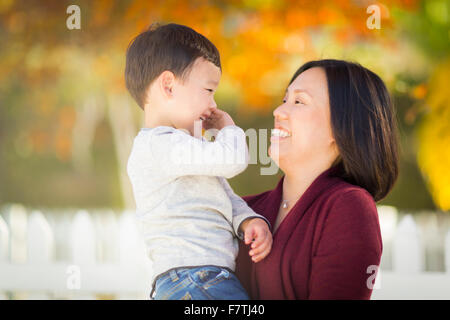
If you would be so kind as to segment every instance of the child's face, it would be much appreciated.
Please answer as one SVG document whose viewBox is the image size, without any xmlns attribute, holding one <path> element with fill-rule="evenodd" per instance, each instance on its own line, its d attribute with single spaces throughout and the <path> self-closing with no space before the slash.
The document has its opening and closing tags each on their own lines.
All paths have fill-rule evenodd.
<svg viewBox="0 0 450 320">
<path fill-rule="evenodd" d="M 198 58 L 194 63 L 187 78 L 184 82 L 176 81 L 173 92 L 173 101 L 177 106 L 172 109 L 174 114 L 171 115 L 172 122 L 177 129 L 187 129 L 193 136 L 194 130 L 194 122 L 202 119 L 199 119 L 209 117 L 213 109 L 217 107 L 214 97 L 215 92 L 220 81 L 221 73 L 220 69 L 212 63 L 202 58 Z"/>
</svg>

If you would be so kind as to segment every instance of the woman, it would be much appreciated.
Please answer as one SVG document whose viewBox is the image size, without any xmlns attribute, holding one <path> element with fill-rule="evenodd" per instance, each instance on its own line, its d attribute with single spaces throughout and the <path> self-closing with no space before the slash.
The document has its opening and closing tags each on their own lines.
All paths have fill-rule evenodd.
<svg viewBox="0 0 450 320">
<path fill-rule="evenodd" d="M 268 153 L 284 173 L 275 189 L 243 198 L 253 210 L 265 216 L 272 225 L 273 241 L 271 253 L 261 261 L 259 254 L 267 248 L 256 251 L 242 243 L 237 261 L 237 275 L 253 299 L 370 299 L 375 273 L 380 262 L 382 246 L 376 203 L 390 192 L 398 175 L 398 158 L 396 124 L 392 104 L 387 90 L 383 82 L 376 74 L 357 64 L 338 60 L 322 60 L 307 62 L 292 76 L 282 104 L 273 112 L 275 124 Z"/>
</svg>

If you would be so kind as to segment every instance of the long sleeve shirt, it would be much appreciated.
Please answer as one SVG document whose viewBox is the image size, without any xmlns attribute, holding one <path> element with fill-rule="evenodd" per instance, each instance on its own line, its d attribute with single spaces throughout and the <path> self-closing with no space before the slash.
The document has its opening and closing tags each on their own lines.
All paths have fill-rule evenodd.
<svg viewBox="0 0 450 320">
<path fill-rule="evenodd" d="M 233 125 L 225 127 L 218 132 L 214 142 L 194 137 L 182 130 L 166 126 L 151 128 L 142 128 L 135 138 L 127 166 L 127 172 L 131 182 L 136 205 L 136 215 L 139 227 L 146 245 L 147 253 L 152 263 L 152 284 L 156 277 L 172 268 L 207 265 L 222 266 L 234 271 L 236 258 L 238 251 L 238 238 L 243 239 L 239 226 L 245 219 L 257 217 L 267 220 L 253 211 L 242 199 L 235 194 L 226 179 L 234 176 L 245 170 L 248 164 L 248 152 L 245 134 L 241 128 Z"/>
<path fill-rule="evenodd" d="M 371 296 L 375 273 L 379 265 L 383 247 L 376 204 L 372 196 L 364 189 L 346 182 L 340 176 L 341 167 L 333 167 L 320 174 L 290 210 L 273 235 L 273 243 L 271 252 L 265 259 L 255 264 L 250 259 L 248 255 L 249 248 L 244 243 L 240 243 L 240 251 L 237 261 L 236 274 L 252 299 L 367 299 Z M 282 197 L 283 175 L 275 189 L 255 195 L 244 197 L 249 206 L 263 215 L 274 225 L 279 209 Z"/>
</svg>

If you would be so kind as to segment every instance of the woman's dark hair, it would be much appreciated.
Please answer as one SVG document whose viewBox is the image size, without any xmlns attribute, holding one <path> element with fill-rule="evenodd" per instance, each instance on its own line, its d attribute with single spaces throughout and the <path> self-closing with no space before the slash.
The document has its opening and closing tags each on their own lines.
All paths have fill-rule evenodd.
<svg viewBox="0 0 450 320">
<path fill-rule="evenodd" d="M 164 25 L 153 24 L 145 31 L 136 36 L 130 43 L 127 49 L 126 56 L 125 79 L 126 86 L 131 95 L 143 110 L 143 100 L 148 86 L 163 72 L 167 70 L 173 72 L 175 76 L 182 80 L 186 78 L 194 62 L 197 58 L 202 57 L 215 65 L 221 69 L 220 56 L 218 51 L 214 44 L 204 36 L 189 27 L 172 23 Z"/>
<path fill-rule="evenodd" d="M 398 176 L 398 143 L 396 122 L 393 105 L 388 91 L 383 81 L 376 74 L 356 63 L 338 60 L 320 60 L 307 62 L 299 68 L 291 79 L 290 84 L 303 72 L 311 68 L 318 67 L 325 71 L 327 79 L 332 130 L 339 152 L 338 163 L 342 168 L 341 174 L 344 179 L 367 190 L 376 201 L 383 199 L 391 190 Z"/>
</svg>

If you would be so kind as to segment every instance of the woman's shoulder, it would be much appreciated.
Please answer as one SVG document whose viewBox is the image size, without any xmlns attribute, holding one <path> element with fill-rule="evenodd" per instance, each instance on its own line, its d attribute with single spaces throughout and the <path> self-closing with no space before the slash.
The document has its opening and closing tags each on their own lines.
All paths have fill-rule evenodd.
<svg viewBox="0 0 450 320">
<path fill-rule="evenodd" d="M 344 180 L 339 178 L 338 181 L 328 193 L 328 198 L 333 201 L 338 201 L 343 199 L 349 200 L 353 200 L 366 201 L 375 204 L 375 201 L 372 195 L 364 188 L 350 183 Z"/>
<path fill-rule="evenodd" d="M 359 186 L 347 182 L 341 179 L 328 193 L 325 200 L 328 210 L 328 214 L 339 216 L 341 218 L 347 217 L 346 218 L 358 220 L 370 220 L 374 219 L 378 220 L 378 214 L 375 200 L 371 194 L 365 189 Z"/>
</svg>

